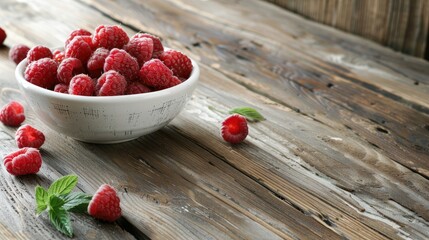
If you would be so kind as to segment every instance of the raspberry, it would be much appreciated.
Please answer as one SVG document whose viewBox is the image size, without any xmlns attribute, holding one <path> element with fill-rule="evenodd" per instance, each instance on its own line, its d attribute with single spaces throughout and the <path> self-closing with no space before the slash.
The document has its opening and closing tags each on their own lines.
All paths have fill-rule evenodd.
<svg viewBox="0 0 429 240">
<path fill-rule="evenodd" d="M 96 192 L 92 198 L 88 206 L 88 213 L 95 218 L 110 222 L 117 220 L 121 216 L 120 199 L 117 195 L 116 190 L 108 184 L 103 184 Z"/>
<path fill-rule="evenodd" d="M 0 27 L 0 45 L 2 45 L 7 36 L 6 32 Z"/>
<path fill-rule="evenodd" d="M 172 76 L 172 77 L 168 83 L 166 83 L 168 84 L 162 87 L 154 89 L 157 90 L 161 90 L 169 88 L 177 85 L 181 83 L 182 83 L 182 79 L 181 81 L 178 77 L 175 76 Z"/>
<path fill-rule="evenodd" d="M 121 27 L 117 26 L 100 25 L 96 29 L 92 39 L 93 44 L 97 47 L 101 47 L 109 49 L 109 50 L 115 48 L 121 48 L 126 44 L 128 43 L 129 39 L 128 35 L 127 34 Z"/>
<path fill-rule="evenodd" d="M 30 63 L 38 60 L 44 58 L 52 58 L 53 56 L 53 55 L 50 49 L 44 46 L 35 46 L 28 51 L 27 55 L 28 63 Z"/>
<path fill-rule="evenodd" d="M 20 127 L 19 127 L 15 134 L 15 141 L 16 141 L 19 148 L 30 147 L 39 149 L 43 144 L 45 140 L 45 138 L 44 134 L 40 131 L 27 124 L 24 125 Z"/>
<path fill-rule="evenodd" d="M 25 147 L 18 150 L 9 154 L 4 157 L 4 165 L 6 169 L 10 174 L 15 175 L 19 175 L 34 174 L 38 172 L 41 166 L 42 162 L 41 154 L 38 149 L 34 148 Z"/>
<path fill-rule="evenodd" d="M 77 29 L 73 31 L 69 34 L 69 36 L 65 42 L 65 48 L 67 48 L 67 45 L 77 36 L 91 36 L 91 33 L 88 31 L 84 29 Z"/>
<path fill-rule="evenodd" d="M 230 143 L 235 144 L 242 142 L 246 137 L 248 134 L 248 129 L 247 122 L 246 118 L 238 114 L 233 114 L 225 119 L 222 123 L 221 133 L 224 140 Z"/>
<path fill-rule="evenodd" d="M 60 63 L 65 59 L 65 55 L 64 51 L 56 50 L 53 52 L 53 56 L 52 58 L 58 63 Z"/>
<path fill-rule="evenodd" d="M 111 50 L 109 54 L 105 60 L 104 67 L 104 71 L 106 72 L 110 70 L 114 70 L 118 72 L 125 77 L 127 81 L 133 81 L 138 79 L 139 67 L 137 60 L 124 50 L 118 49 L 117 50 L 116 48 Z"/>
<path fill-rule="evenodd" d="M 73 76 L 84 72 L 84 69 L 80 60 L 76 58 L 65 58 L 60 64 L 57 70 L 57 77 L 59 81 L 68 85 Z"/>
<path fill-rule="evenodd" d="M 24 109 L 22 105 L 18 102 L 14 101 L 11 101 L 0 110 L 0 121 L 4 124 L 10 126 L 18 126 L 25 120 Z"/>
<path fill-rule="evenodd" d="M 167 88 L 171 85 L 171 81 L 175 81 L 176 80 L 172 80 L 173 76 L 173 74 L 171 70 L 166 66 L 158 59 L 152 59 L 144 64 L 142 68 L 140 70 L 140 79 L 142 83 L 150 87 L 152 87 L 156 89 L 163 89 Z"/>
<path fill-rule="evenodd" d="M 87 75 L 83 74 L 80 74 L 73 77 L 70 82 L 68 92 L 73 95 L 92 96 L 94 95 L 94 88 L 95 88 L 93 80 Z"/>
<path fill-rule="evenodd" d="M 135 81 L 137 82 L 132 82 L 128 84 L 125 93 L 127 95 L 134 94 L 138 94 L 142 93 L 151 92 L 151 89 L 143 84 L 139 82 Z"/>
<path fill-rule="evenodd" d="M 58 81 L 57 78 L 57 70 L 58 64 L 54 59 L 44 58 L 39 60 L 35 61 L 28 65 L 25 71 L 25 79 L 29 82 L 41 87 L 49 89 L 52 89 Z"/>
<path fill-rule="evenodd" d="M 128 44 L 127 44 L 122 48 L 126 51 L 132 56 L 136 58 L 138 62 L 140 67 L 147 61 L 151 59 L 153 52 L 153 40 L 150 38 L 143 37 L 141 38 L 135 38 L 130 40 Z"/>
<path fill-rule="evenodd" d="M 125 91 L 127 85 L 127 81 L 126 80 L 122 75 L 117 72 L 113 70 L 109 70 L 111 71 L 106 72 L 103 74 L 101 76 L 98 80 L 96 86 L 96 91 L 98 96 L 106 96 L 123 95 Z"/>
<path fill-rule="evenodd" d="M 92 53 L 91 45 L 82 37 L 77 36 L 68 44 L 66 49 L 65 52 L 65 57 L 68 58 L 72 57 L 80 60 L 82 64 L 86 64 Z"/>
<path fill-rule="evenodd" d="M 28 46 L 21 44 L 16 44 L 18 45 L 14 45 L 9 51 L 9 57 L 15 64 L 19 64 L 22 60 L 26 58 L 27 54 L 30 49 Z"/>
<path fill-rule="evenodd" d="M 157 58 L 164 50 L 163 46 L 160 39 L 156 36 L 146 33 L 137 33 L 130 39 L 143 38 L 148 38 L 152 39 L 153 43 L 153 51 L 152 58 Z"/>
<path fill-rule="evenodd" d="M 88 61 L 87 66 L 88 71 L 90 76 L 94 78 L 96 78 L 100 77 L 103 72 L 103 68 L 104 66 L 105 60 L 109 54 L 110 50 L 103 48 L 97 48 L 92 54 Z"/>
<path fill-rule="evenodd" d="M 174 75 L 178 77 L 185 78 L 185 79 L 189 78 L 193 68 L 191 60 L 184 54 L 178 51 L 174 50 L 167 50 L 159 55 L 159 59 L 169 68 L 172 70 Z"/>
<path fill-rule="evenodd" d="M 92 39 L 92 37 L 90 36 L 77 36 L 73 39 L 78 38 L 84 41 L 90 46 L 92 50 L 95 50 L 97 47 L 93 44 Z"/>
<path fill-rule="evenodd" d="M 68 85 L 67 85 L 63 83 L 59 83 L 55 85 L 54 90 L 56 92 L 68 94 Z"/>
</svg>

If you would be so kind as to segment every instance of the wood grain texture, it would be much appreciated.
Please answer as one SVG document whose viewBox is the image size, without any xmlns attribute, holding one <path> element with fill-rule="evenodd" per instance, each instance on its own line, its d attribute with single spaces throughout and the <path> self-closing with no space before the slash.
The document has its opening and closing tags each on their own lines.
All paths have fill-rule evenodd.
<svg viewBox="0 0 429 240">
<path fill-rule="evenodd" d="M 121 24 L 129 34 L 145 31 L 161 35 L 165 45 L 182 50 L 199 61 L 202 71 L 200 84 L 185 110 L 164 129 L 130 142 L 112 145 L 100 145 L 81 143 L 49 130 L 29 110 L 27 122 L 45 131 L 48 140 L 43 147 L 44 167 L 38 177 L 46 177 L 45 185 L 60 175 L 71 173 L 79 175 L 79 189 L 90 194 L 102 183 L 110 183 L 120 191 L 125 224 L 120 224 L 138 238 L 169 239 L 427 239 L 429 230 L 429 196 L 428 163 L 427 100 L 422 98 L 428 89 L 424 77 L 428 65 L 421 61 L 401 55 L 327 28 L 321 27 L 257 0 L 243 6 L 233 2 L 168 1 L 122 2 L 87 0 L 83 2 L 68 1 L 59 6 L 55 1 L 1 2 L 0 18 L 11 33 L 5 44 L 10 46 L 23 40 L 32 45 L 43 44 L 51 47 L 60 46 L 68 33 L 76 28 L 94 29 L 98 24 Z M 251 106 L 260 110 L 267 120 L 250 126 L 250 134 L 244 143 L 234 147 L 223 142 L 219 136 L 219 126 L 228 109 L 238 106 Z M 13 80 L 13 65 L 6 57 L 7 48 L 2 48 L 0 54 L 2 101 L 22 99 Z M 6 174 L 1 174 L 0 181 L 17 193 L 15 198 L 19 200 L 34 188 L 34 179 L 18 184 Z M 0 136 L 1 152 L 6 153 L 15 146 L 12 140 L 14 129 L 2 126 Z M 16 233 L 5 220 L 0 220 L 0 233 L 20 239 L 30 239 L 35 232 Z M 99 224 L 96 229 L 108 233 L 103 227 L 118 229 L 117 225 L 109 226 Z M 17 212 L 9 211 L 2 216 L 19 216 Z M 344 55 L 341 61 L 325 56 Z M 263 15 L 251 15 L 258 9 Z M 36 219 L 35 225 L 46 227 Z M 46 31 L 50 38 L 40 36 Z M 402 92 L 398 91 L 403 86 L 409 86 Z M 20 10 L 11 15 L 10 9 Z M 213 12 L 201 9 L 220 9 Z M 46 26 L 56 26 L 46 30 Z"/>
<path fill-rule="evenodd" d="M 268 1 L 283 7 L 315 21 L 358 35 L 407 54 L 428 59 L 429 56 L 425 56 L 427 49 L 429 22 L 429 5 L 427 1 L 423 0 L 350 0 L 268 0 Z"/>
</svg>

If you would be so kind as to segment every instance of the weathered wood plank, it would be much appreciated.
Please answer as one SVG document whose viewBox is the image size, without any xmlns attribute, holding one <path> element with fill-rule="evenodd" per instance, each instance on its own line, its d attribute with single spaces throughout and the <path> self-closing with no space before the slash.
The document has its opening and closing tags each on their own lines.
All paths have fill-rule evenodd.
<svg viewBox="0 0 429 240">
<path fill-rule="evenodd" d="M 371 1 L 365 0 L 332 0 L 310 1 L 284 0 L 267 0 L 280 6 L 316 21 L 359 35 L 390 47 L 396 50 L 422 58 L 425 58 L 425 52 L 428 47 L 427 45 L 429 20 L 429 4 L 423 0 L 404 0 L 400 1 L 384 0 L 375 0 Z"/>
</svg>

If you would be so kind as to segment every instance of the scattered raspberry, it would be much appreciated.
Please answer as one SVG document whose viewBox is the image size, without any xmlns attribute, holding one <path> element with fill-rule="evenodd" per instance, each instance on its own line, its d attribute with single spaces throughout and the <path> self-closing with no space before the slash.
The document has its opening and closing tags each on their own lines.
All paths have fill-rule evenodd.
<svg viewBox="0 0 429 240">
<path fill-rule="evenodd" d="M 159 58 L 166 66 L 172 70 L 174 75 L 178 77 L 185 78 L 185 79 L 189 78 L 193 68 L 191 60 L 184 54 L 179 51 L 173 50 L 167 50 L 160 54 Z"/>
<path fill-rule="evenodd" d="M 153 52 L 153 40 L 150 38 L 143 37 L 141 38 L 134 38 L 130 40 L 128 44 L 127 44 L 122 48 L 126 51 L 132 56 L 136 58 L 138 62 L 140 67 L 147 61 L 151 59 Z"/>
<path fill-rule="evenodd" d="M 68 44 L 66 49 L 65 52 L 65 57 L 68 58 L 72 57 L 80 60 L 82 64 L 86 65 L 86 64 L 92 53 L 92 51 L 91 47 L 86 40 L 82 37 L 77 36 Z"/>
<path fill-rule="evenodd" d="M 23 106 L 18 102 L 14 101 L 11 101 L 0 110 L 0 121 L 4 124 L 6 125 L 15 127 L 20 125 L 25 119 L 24 110 Z"/>
<path fill-rule="evenodd" d="M 137 81 L 136 82 L 132 82 L 128 84 L 126 89 L 125 92 L 126 95 L 137 94 L 149 92 L 151 92 L 151 89 L 143 84 Z"/>
<path fill-rule="evenodd" d="M 94 95 L 94 92 L 95 88 L 93 80 L 87 75 L 83 74 L 81 74 L 74 76 L 71 80 L 69 86 L 68 93 L 73 95 L 92 96 Z"/>
<path fill-rule="evenodd" d="M 118 72 L 125 77 L 127 81 L 134 81 L 138 79 L 139 67 L 137 60 L 124 50 L 118 49 L 117 50 L 116 48 L 111 50 L 109 54 L 105 60 L 104 67 L 104 71 L 106 72 L 110 70 L 114 70 Z"/>
<path fill-rule="evenodd" d="M 97 78 L 101 76 L 103 72 L 103 68 L 104 66 L 105 60 L 109 54 L 110 50 L 103 48 L 97 48 L 92 54 L 88 61 L 87 66 L 88 71 L 90 76 L 94 78 Z"/>
<path fill-rule="evenodd" d="M 67 45 L 77 36 L 91 36 L 91 33 L 88 31 L 84 29 L 77 29 L 73 31 L 69 34 L 69 36 L 65 42 L 65 48 L 67 48 Z"/>
<path fill-rule="evenodd" d="M 221 133 L 224 140 L 230 143 L 235 144 L 242 142 L 246 137 L 248 134 L 248 129 L 247 122 L 246 118 L 238 114 L 233 114 L 225 119 L 222 123 Z"/>
<path fill-rule="evenodd" d="M 9 58 L 14 62 L 17 64 L 19 64 L 22 60 L 26 58 L 27 54 L 30 49 L 28 46 L 21 44 L 16 44 L 18 45 L 14 45 L 9 51 Z"/>
<path fill-rule="evenodd" d="M 76 58 L 65 58 L 60 64 L 57 70 L 57 77 L 59 81 L 63 83 L 68 85 L 73 76 L 84 72 L 84 69 L 80 60 Z"/>
<path fill-rule="evenodd" d="M 0 27 L 0 45 L 2 45 L 7 36 L 6 32 Z"/>
<path fill-rule="evenodd" d="M 57 78 L 57 70 L 58 64 L 54 59 L 44 58 L 39 60 L 35 61 L 28 65 L 25 71 L 25 79 L 29 82 L 41 87 L 49 89 L 52 89 L 58 81 Z"/>
<path fill-rule="evenodd" d="M 54 90 L 56 92 L 68 94 L 68 88 L 69 86 L 63 83 L 59 83 L 55 85 Z"/>
<path fill-rule="evenodd" d="M 140 71 L 140 79 L 142 83 L 150 87 L 152 87 L 156 89 L 162 89 L 166 88 L 171 85 L 172 77 L 173 79 L 173 74 L 171 70 L 166 66 L 165 66 L 163 62 L 158 59 L 152 59 L 144 64 Z"/>
<path fill-rule="evenodd" d="M 44 58 L 52 58 L 53 56 L 53 55 L 50 49 L 44 46 L 35 46 L 28 51 L 27 55 L 28 63 L 30 63 L 38 60 Z"/>
<path fill-rule="evenodd" d="M 98 80 L 96 86 L 96 95 L 101 96 L 106 96 L 123 95 L 125 91 L 127 85 L 127 81 L 126 80 L 122 75 L 117 72 L 113 70 L 110 70 L 101 75 L 101 76 Z"/>
<path fill-rule="evenodd" d="M 148 38 L 152 39 L 153 43 L 153 51 L 152 58 L 157 58 L 164 50 L 163 46 L 160 39 L 156 36 L 146 33 L 137 33 L 130 39 L 143 38 Z"/>
<path fill-rule="evenodd" d="M 19 148 L 30 147 L 39 149 L 43 144 L 45 140 L 45 138 L 44 134 L 40 131 L 27 124 L 25 124 L 18 128 L 18 129 L 15 134 L 15 141 L 16 141 Z"/>
<path fill-rule="evenodd" d="M 18 150 L 5 156 L 3 162 L 6 169 L 10 174 L 15 175 L 19 175 L 34 174 L 38 172 L 40 168 L 42 163 L 42 159 L 39 150 L 35 148 L 26 147 Z"/>
<path fill-rule="evenodd" d="M 101 25 L 97 27 L 93 36 L 92 41 L 96 47 L 101 47 L 111 50 L 109 49 L 117 48 L 121 48 L 126 44 L 128 43 L 129 39 L 128 35 L 127 34 L 120 26 L 115 26 Z"/>
<path fill-rule="evenodd" d="M 117 220 L 121 216 L 120 199 L 117 195 L 116 190 L 108 184 L 103 184 L 96 192 L 92 198 L 88 206 L 88 213 L 95 218 L 110 222 Z"/>
<path fill-rule="evenodd" d="M 60 63 L 65 59 L 65 55 L 64 51 L 56 50 L 53 52 L 53 56 L 52 58 L 58 63 Z"/>
</svg>

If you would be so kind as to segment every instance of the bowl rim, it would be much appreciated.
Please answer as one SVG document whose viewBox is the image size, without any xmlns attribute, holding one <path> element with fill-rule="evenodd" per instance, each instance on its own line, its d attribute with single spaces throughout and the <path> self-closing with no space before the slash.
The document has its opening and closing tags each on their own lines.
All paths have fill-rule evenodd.
<svg viewBox="0 0 429 240">
<path fill-rule="evenodd" d="M 177 94 L 190 88 L 198 82 L 200 71 L 198 64 L 191 58 L 190 58 L 193 68 L 192 72 L 188 79 L 177 85 L 169 88 L 152 92 L 145 93 L 139 94 L 123 95 L 111 96 L 87 96 L 73 95 L 56 92 L 36 85 L 27 81 L 24 77 L 24 72 L 27 65 L 27 57 L 16 66 L 15 72 L 15 76 L 17 80 L 21 88 L 22 86 L 24 92 L 28 89 L 34 92 L 50 97 L 58 99 L 70 101 L 83 102 L 104 103 L 126 101 L 141 100 L 150 99 L 172 95 Z M 171 49 L 165 47 L 166 50 Z"/>
</svg>

